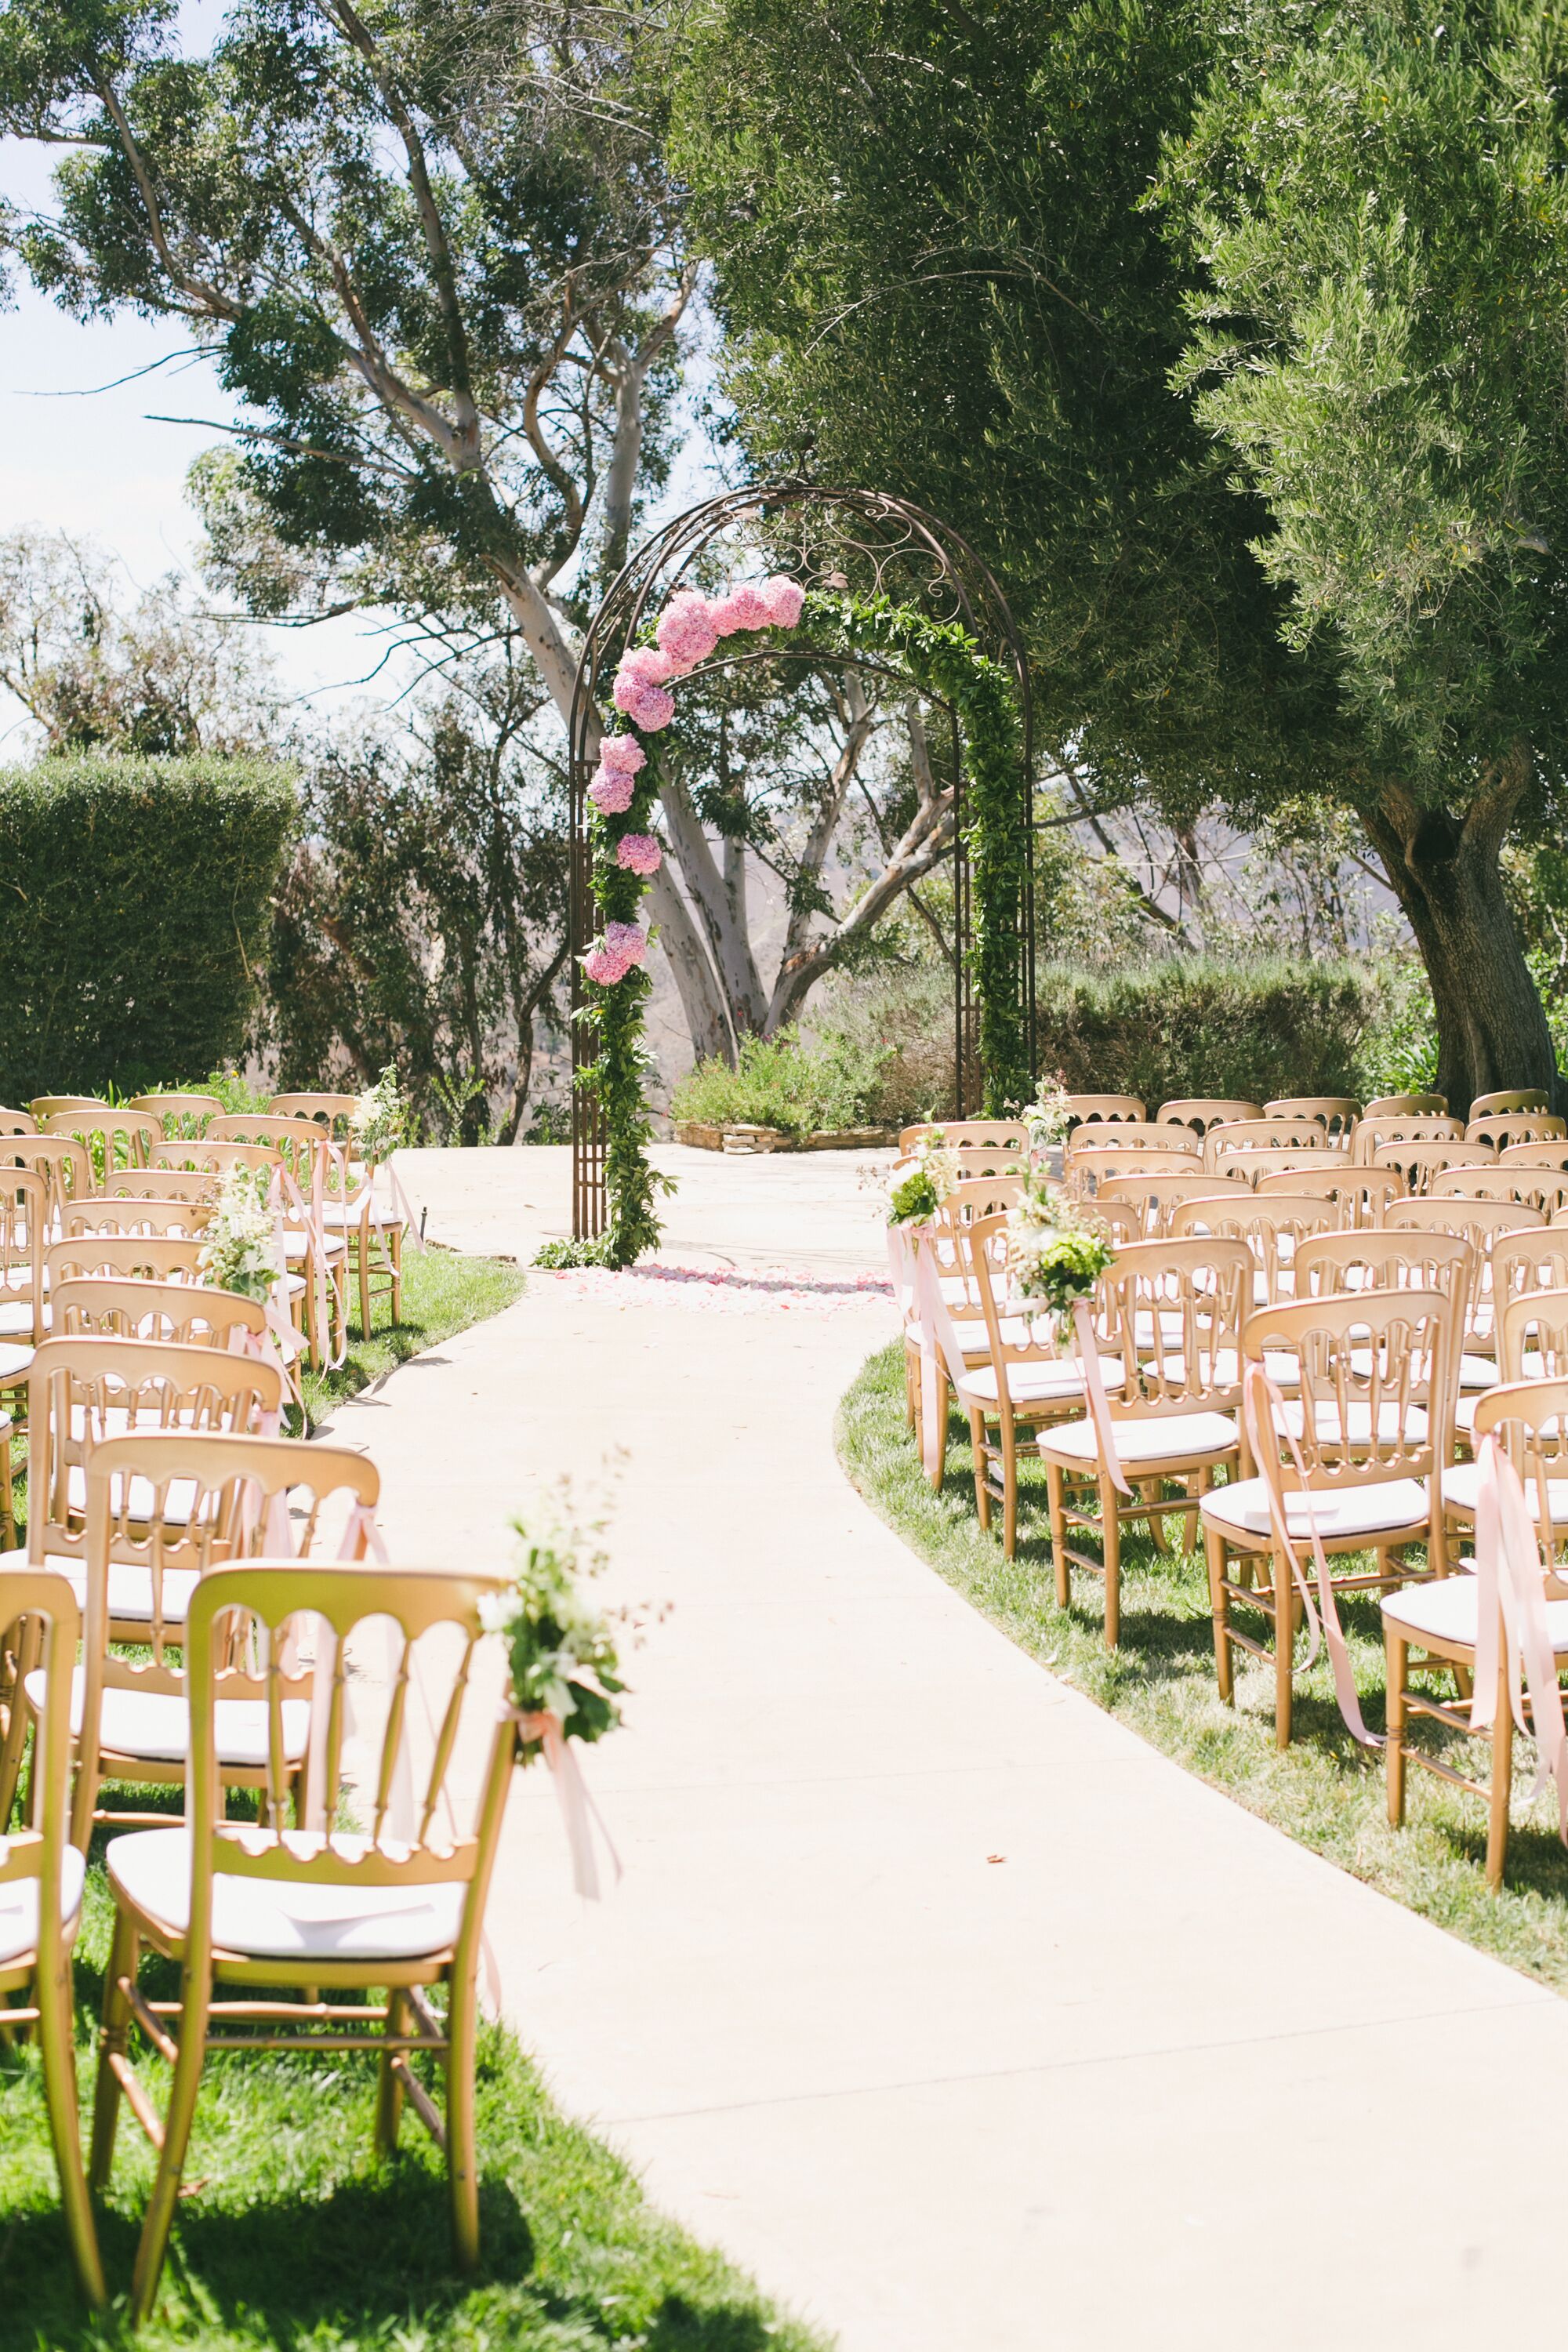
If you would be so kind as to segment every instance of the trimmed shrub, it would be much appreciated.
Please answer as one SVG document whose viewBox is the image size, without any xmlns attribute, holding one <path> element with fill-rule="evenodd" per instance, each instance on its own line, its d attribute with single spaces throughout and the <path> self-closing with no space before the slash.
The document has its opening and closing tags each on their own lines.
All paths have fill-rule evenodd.
<svg viewBox="0 0 1568 2352">
<path fill-rule="evenodd" d="M 38 1092 L 100 1092 L 112 1082 L 124 1092 L 220 1064 L 241 1052 L 268 944 L 272 898 L 296 815 L 291 775 L 272 762 L 216 757 L 174 759 L 115 757 L 49 758 L 0 775 L 0 1102 L 25 1102 Z"/>
<path fill-rule="evenodd" d="M 751 1124 L 773 1127 L 796 1139 L 820 1129 L 841 1130 L 868 1125 L 878 1090 L 884 1054 L 858 1050 L 836 1036 L 813 1048 L 802 1046 L 795 1030 L 787 1028 L 770 1040 L 749 1037 L 741 1043 L 736 1067 L 716 1058 L 700 1063 L 676 1085 L 670 1105 L 674 1119 L 710 1125 Z"/>
<path fill-rule="evenodd" d="M 1237 964 L 1178 959 L 1114 973 L 1086 972 L 1079 967 L 1047 967 L 1038 975 L 1037 1063 L 1043 1075 L 1061 1075 L 1069 1091 L 1124 1092 L 1142 1098 L 1152 1111 L 1164 1099 L 1207 1095 L 1264 1101 L 1283 1095 L 1354 1094 L 1372 1031 L 1379 1017 L 1381 992 L 1376 975 L 1366 967 L 1279 961 Z"/>
</svg>

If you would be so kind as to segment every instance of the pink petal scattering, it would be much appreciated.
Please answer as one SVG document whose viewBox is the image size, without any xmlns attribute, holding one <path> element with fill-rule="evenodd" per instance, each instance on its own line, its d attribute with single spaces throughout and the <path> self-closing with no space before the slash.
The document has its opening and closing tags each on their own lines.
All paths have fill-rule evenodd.
<svg viewBox="0 0 1568 2352">
<path fill-rule="evenodd" d="M 756 630 L 772 625 L 767 600 L 759 586 L 746 584 L 735 589 L 710 608 L 720 635 L 727 636 L 740 631 Z"/>
<path fill-rule="evenodd" d="M 616 846 L 616 863 L 622 868 L 642 876 L 651 875 L 658 870 L 662 862 L 662 854 L 659 844 L 654 836 L 645 834 L 628 834 L 622 836 Z"/>
<path fill-rule="evenodd" d="M 599 757 L 602 770 L 634 777 L 647 763 L 647 754 L 643 747 L 633 735 L 606 737 L 601 744 Z"/>
<path fill-rule="evenodd" d="M 805 593 L 798 582 L 784 574 L 775 573 L 764 582 L 761 592 L 767 609 L 769 624 L 791 630 L 798 624 L 804 605 Z"/>
<path fill-rule="evenodd" d="M 635 793 L 634 777 L 630 774 L 602 763 L 596 771 L 587 788 L 588 798 L 602 815 L 623 814 L 630 805 Z"/>
<path fill-rule="evenodd" d="M 624 654 L 618 666 L 617 676 L 629 676 L 648 686 L 663 686 L 677 673 L 677 664 L 668 652 L 651 646 L 637 646 Z"/>
<path fill-rule="evenodd" d="M 619 1273 L 598 1268 L 565 1271 L 538 1277 L 563 1286 L 574 1293 L 623 1306 L 658 1305 L 687 1311 L 731 1314 L 763 1314 L 781 1311 L 839 1313 L 873 1306 L 885 1308 L 893 1293 L 886 1274 L 827 1275 L 810 1269 L 783 1266 L 749 1269 L 698 1267 L 656 1258 Z"/>
<path fill-rule="evenodd" d="M 623 670 L 616 675 L 612 697 L 615 706 L 644 731 L 657 731 L 668 726 L 673 717 L 675 706 L 672 696 L 664 688 L 647 684 Z"/>
<path fill-rule="evenodd" d="M 713 653 L 720 636 L 707 598 L 696 591 L 680 591 L 670 598 L 655 629 L 658 644 L 674 665 L 687 671 Z"/>
<path fill-rule="evenodd" d="M 624 958 L 625 966 L 628 969 L 643 962 L 648 940 L 646 933 L 638 925 L 612 922 L 605 927 L 605 940 L 608 952 Z"/>
</svg>

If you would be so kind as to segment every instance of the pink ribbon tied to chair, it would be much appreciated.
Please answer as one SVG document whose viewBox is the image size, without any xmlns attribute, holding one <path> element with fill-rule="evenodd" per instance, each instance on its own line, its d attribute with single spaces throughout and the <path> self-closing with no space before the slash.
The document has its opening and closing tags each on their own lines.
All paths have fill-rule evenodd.
<svg viewBox="0 0 1568 2352">
<path fill-rule="evenodd" d="M 1250 1363 L 1243 1373 L 1243 1421 L 1251 1456 L 1261 1467 L 1282 1435 L 1306 1500 L 1307 1532 L 1314 1559 L 1318 1593 L 1316 1606 L 1289 1529 L 1287 1507 L 1268 1475 L 1263 1475 L 1275 1542 L 1288 1562 L 1293 1582 L 1300 1595 L 1309 1629 L 1308 1669 L 1315 1663 L 1321 1644 L 1327 1645 L 1337 1703 L 1347 1727 L 1359 1744 L 1373 1750 L 1385 1745 L 1383 1736 L 1371 1733 L 1364 1725 L 1329 1568 L 1300 1445 L 1289 1427 L 1281 1391 L 1259 1363 Z M 1277 1643 L 1294 1642 L 1294 1629 L 1281 1612 L 1276 1626 Z"/>
<path fill-rule="evenodd" d="M 617 1883 L 625 1873 L 605 1822 L 588 1790 L 571 1740 L 564 1736 L 561 1719 L 551 1711 L 526 1711 L 508 1705 L 501 1709 L 502 1717 L 515 1722 L 525 1743 L 541 1745 L 557 1797 L 572 1856 L 575 1891 L 587 1900 L 599 1900 L 601 1889 L 594 1832 L 596 1825 Z"/>
<path fill-rule="evenodd" d="M 1532 1800 L 1552 1781 L 1558 1798 L 1560 1835 L 1568 1845 L 1568 1737 L 1548 1616 L 1538 1539 L 1519 1472 L 1493 1433 L 1488 1433 L 1479 1450 L 1476 1532 L 1478 1602 L 1475 1682 L 1470 1712 L 1471 1730 L 1489 1729 L 1495 1717 L 1501 1646 L 1506 1644 L 1506 1674 L 1513 1719 L 1521 1735 L 1533 1732 L 1539 1758 Z M 1524 1706 L 1524 1692 L 1531 1701 L 1528 1723 Z"/>
</svg>

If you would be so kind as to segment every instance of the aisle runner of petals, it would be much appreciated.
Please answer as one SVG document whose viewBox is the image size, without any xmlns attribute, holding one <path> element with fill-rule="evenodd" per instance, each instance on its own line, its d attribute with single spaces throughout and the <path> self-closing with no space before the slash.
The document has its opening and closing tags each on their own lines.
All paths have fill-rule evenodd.
<svg viewBox="0 0 1568 2352">
<path fill-rule="evenodd" d="M 741 1269 L 696 1266 L 654 1258 L 620 1272 L 596 1267 L 534 1275 L 534 1279 L 552 1283 L 574 1294 L 623 1305 L 666 1304 L 695 1311 L 743 1314 L 794 1309 L 832 1312 L 892 1297 L 892 1286 L 886 1276 L 870 1273 L 834 1275 L 800 1267 L 771 1266 Z"/>
</svg>

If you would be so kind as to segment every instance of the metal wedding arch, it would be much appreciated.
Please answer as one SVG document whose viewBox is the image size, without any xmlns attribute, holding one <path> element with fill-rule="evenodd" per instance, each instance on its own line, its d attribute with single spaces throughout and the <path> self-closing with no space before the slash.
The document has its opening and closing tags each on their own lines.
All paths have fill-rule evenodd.
<svg viewBox="0 0 1568 2352">
<path fill-rule="evenodd" d="M 1017 815 L 1026 860 L 1020 911 L 1019 1009 L 1031 1069 L 1035 1054 L 1032 710 L 1027 661 L 1011 610 L 994 574 L 956 530 L 909 500 L 876 492 L 784 483 L 728 492 L 690 508 L 660 530 L 633 555 L 605 593 L 588 630 L 576 677 L 570 722 L 570 898 L 572 996 L 574 1236 L 590 1241 L 605 1231 L 606 1213 L 604 1111 L 594 1089 L 580 1081 L 594 1050 L 577 1014 L 585 994 L 581 961 L 596 930 L 585 792 L 595 761 L 605 686 L 650 612 L 663 605 L 719 535 L 747 520 L 766 526 L 769 562 L 796 577 L 803 586 L 889 595 L 893 604 L 917 607 L 937 621 L 962 622 L 979 647 L 1012 674 L 1022 722 Z M 964 1117 L 975 1060 L 976 1009 L 971 990 L 972 873 L 964 840 L 963 743 L 958 712 L 924 687 L 921 698 L 947 719 L 946 761 L 953 793 L 952 876 L 955 915 L 954 1095 L 957 1115 Z M 798 635 L 786 645 L 747 650 L 731 639 L 692 676 L 761 661 L 792 660 L 903 678 L 905 670 L 870 656 L 816 648 Z"/>
</svg>

